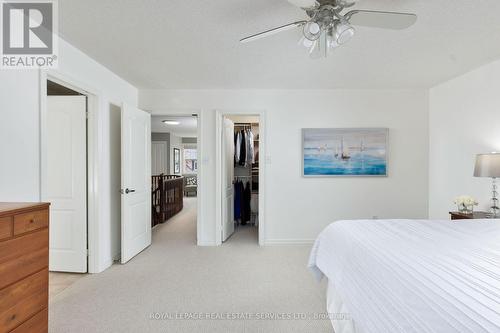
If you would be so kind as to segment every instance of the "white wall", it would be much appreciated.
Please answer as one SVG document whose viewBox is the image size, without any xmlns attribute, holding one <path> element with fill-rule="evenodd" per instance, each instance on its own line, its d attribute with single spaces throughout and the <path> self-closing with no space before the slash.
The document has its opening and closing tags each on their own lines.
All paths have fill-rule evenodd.
<svg viewBox="0 0 500 333">
<path fill-rule="evenodd" d="M 2 159 L 0 166 L 0 201 L 40 201 L 40 72 L 35 70 L 0 70 L 0 155 Z M 137 89 L 60 38 L 59 45 L 59 68 L 54 72 L 76 81 L 96 91 L 99 99 L 98 122 L 98 137 L 99 153 L 98 176 L 102 182 L 99 195 L 98 212 L 100 219 L 99 230 L 100 234 L 99 249 L 108 249 L 102 252 L 99 261 L 100 270 L 104 269 L 111 263 L 112 257 L 109 242 L 111 236 L 109 183 L 110 171 L 109 122 L 109 102 L 120 105 L 124 102 L 137 106 Z"/>
<path fill-rule="evenodd" d="M 163 91 L 145 90 L 139 92 L 139 103 L 141 108 L 153 110 L 153 114 L 184 114 L 189 110 L 201 110 L 202 115 L 201 126 L 202 136 L 200 141 L 203 155 L 199 157 L 206 183 L 202 184 L 202 212 L 205 222 L 199 241 L 203 244 L 211 244 L 215 242 L 215 128 L 215 109 L 230 110 L 266 110 L 267 131 L 266 135 L 268 168 L 265 181 L 267 185 L 265 243 L 275 243 L 311 241 L 328 224 L 338 219 L 381 218 L 427 218 L 428 210 L 428 96 L 426 91 L 347 90 L 297 91 L 269 90 L 227 91 L 207 90 L 167 90 Z M 388 178 L 336 178 L 306 179 L 301 177 L 301 128 L 309 127 L 390 127 L 390 157 Z"/>
<path fill-rule="evenodd" d="M 489 206 L 491 180 L 473 177 L 475 154 L 500 150 L 500 60 L 492 63 L 435 87 L 430 90 L 430 171 L 429 180 L 430 186 L 429 205 L 431 218 L 449 218 L 448 211 L 457 209 L 453 203 L 454 197 L 464 194 L 471 195 L 477 198 L 480 203 L 479 209 L 487 210 Z"/>
<path fill-rule="evenodd" d="M 39 92 L 38 71 L 0 70 L 0 154 L 1 158 L 0 167 L 0 201 L 38 201 L 40 197 L 40 180 L 39 175 L 40 171 L 39 144 Z"/>
</svg>

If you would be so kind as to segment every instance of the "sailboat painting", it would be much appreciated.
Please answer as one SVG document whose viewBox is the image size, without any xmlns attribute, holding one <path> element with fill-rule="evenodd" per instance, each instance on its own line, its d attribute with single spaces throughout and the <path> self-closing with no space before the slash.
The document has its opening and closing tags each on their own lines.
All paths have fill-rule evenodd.
<svg viewBox="0 0 500 333">
<path fill-rule="evenodd" d="M 388 134 L 389 130 L 386 128 L 377 128 L 337 129 L 332 128 L 328 129 L 302 129 L 303 147 L 303 175 L 306 177 L 329 176 L 388 176 L 387 168 L 388 162 L 387 158 L 388 152 Z"/>
</svg>

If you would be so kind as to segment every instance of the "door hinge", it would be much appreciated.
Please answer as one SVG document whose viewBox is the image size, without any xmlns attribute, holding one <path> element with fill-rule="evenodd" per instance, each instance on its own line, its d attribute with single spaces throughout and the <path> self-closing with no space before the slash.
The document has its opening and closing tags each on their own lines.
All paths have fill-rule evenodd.
<svg viewBox="0 0 500 333">
<path fill-rule="evenodd" d="M 86 114 L 86 119 L 89 119 L 89 112 L 87 109 Z"/>
<path fill-rule="evenodd" d="M 86 249 L 86 256 L 89 257 L 90 256 L 90 252 L 89 249 Z"/>
</svg>

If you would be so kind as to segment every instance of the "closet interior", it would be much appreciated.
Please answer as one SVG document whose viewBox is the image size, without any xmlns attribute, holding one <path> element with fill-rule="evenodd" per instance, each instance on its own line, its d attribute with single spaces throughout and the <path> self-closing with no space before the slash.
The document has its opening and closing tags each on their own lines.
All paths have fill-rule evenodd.
<svg viewBox="0 0 500 333">
<path fill-rule="evenodd" d="M 234 221 L 237 232 L 239 226 L 243 226 L 248 225 L 258 227 L 259 179 L 259 138 L 260 138 L 258 117 L 240 117 L 235 119 L 234 124 L 234 182 Z"/>
</svg>

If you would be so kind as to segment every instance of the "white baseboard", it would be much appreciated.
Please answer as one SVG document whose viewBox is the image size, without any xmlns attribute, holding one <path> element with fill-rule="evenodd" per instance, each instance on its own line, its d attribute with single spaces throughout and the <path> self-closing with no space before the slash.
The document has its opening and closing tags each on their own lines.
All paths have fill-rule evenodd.
<svg viewBox="0 0 500 333">
<path fill-rule="evenodd" d="M 268 239 L 264 241 L 264 246 L 271 246 L 292 245 L 297 245 L 295 246 L 302 245 L 313 245 L 315 240 L 313 239 Z"/>
<path fill-rule="evenodd" d="M 89 274 L 90 273 L 96 274 L 101 273 L 113 265 L 113 261 L 112 259 L 108 259 L 101 263 L 101 264 L 99 268 L 99 271 L 93 272 L 89 270 Z"/>
<path fill-rule="evenodd" d="M 263 246 L 304 246 L 306 245 L 311 246 L 313 245 L 315 240 L 313 239 L 267 239 L 269 240 L 265 240 Z M 211 241 L 198 241 L 196 246 L 205 247 L 211 247 L 218 246 L 215 242 Z"/>
<path fill-rule="evenodd" d="M 197 242 L 197 246 L 204 247 L 210 247 L 217 246 L 217 244 L 215 242 L 211 241 L 201 241 L 201 240 Z"/>
</svg>

